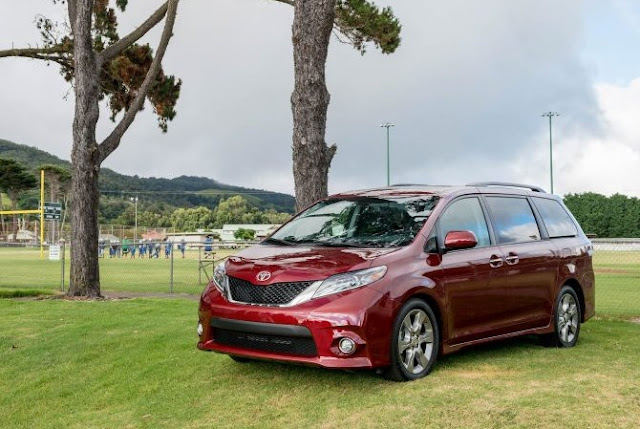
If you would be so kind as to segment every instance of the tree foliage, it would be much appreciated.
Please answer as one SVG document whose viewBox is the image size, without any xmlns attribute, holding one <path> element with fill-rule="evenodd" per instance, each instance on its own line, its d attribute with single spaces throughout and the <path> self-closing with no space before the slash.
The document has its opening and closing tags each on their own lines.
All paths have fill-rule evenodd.
<svg viewBox="0 0 640 429">
<path fill-rule="evenodd" d="M 107 61 L 102 62 L 100 73 L 100 99 L 107 99 L 110 112 L 110 119 L 115 122 L 116 116 L 130 108 L 142 85 L 153 60 L 153 51 L 149 44 L 132 43 L 112 58 L 107 57 Z M 73 51 L 74 45 L 73 35 L 68 32 L 69 25 L 56 22 L 41 15 L 36 21 L 36 25 L 40 32 L 44 48 L 37 53 L 25 52 L 25 56 L 44 59 L 61 65 L 60 72 L 65 80 L 72 83 L 74 79 Z M 115 7 L 110 6 L 110 0 L 95 0 L 93 6 L 93 14 L 92 27 L 94 52 L 101 53 L 121 40 L 118 31 L 117 9 L 124 13 L 128 0 L 115 0 Z M 167 132 L 168 124 L 176 115 L 175 107 L 179 96 L 182 81 L 174 76 L 165 74 L 161 67 L 146 96 L 157 116 L 159 125 L 163 132 Z M 66 0 L 54 0 L 54 3 L 64 4 Z"/>
<path fill-rule="evenodd" d="M 15 210 L 15 202 L 17 201 L 19 194 L 25 191 L 37 187 L 37 182 L 36 177 L 24 166 L 10 159 L 0 158 L 0 190 L 4 191 L 14 203 L 13 206 Z"/>
<path fill-rule="evenodd" d="M 234 232 L 234 236 L 236 239 L 248 241 L 253 240 L 255 237 L 255 230 L 247 228 L 240 228 L 235 231 Z"/>
<path fill-rule="evenodd" d="M 364 55 L 367 43 L 373 43 L 382 53 L 389 54 L 394 52 L 400 44 L 401 40 L 400 36 L 401 28 L 399 21 L 393 14 L 391 7 L 380 8 L 373 3 L 365 0 L 336 0 L 336 9 L 335 26 L 341 35 L 345 37 L 352 46 Z"/>
<path fill-rule="evenodd" d="M 596 193 L 589 192 L 580 194 L 567 194 L 563 200 L 580 224 L 585 233 L 596 235 L 603 238 L 633 238 L 640 237 L 640 202 L 639 198 L 616 194 L 609 197 Z"/>
<path fill-rule="evenodd" d="M 36 178 L 26 167 L 11 159 L 0 158 L 0 192 L 6 192 L 12 203 L 12 210 L 17 210 L 17 201 L 22 193 L 37 186 L 37 182 Z M 18 226 L 17 217 L 14 213 L 13 218 L 13 232 L 15 238 L 18 231 Z"/>
<path fill-rule="evenodd" d="M 45 187 L 49 192 L 49 201 L 56 202 L 61 194 L 64 195 L 68 193 L 71 182 L 71 173 L 67 168 L 52 164 L 45 164 L 40 166 L 37 170 L 38 171 L 44 170 L 45 178 Z"/>
<path fill-rule="evenodd" d="M 241 196 L 234 196 L 222 201 L 219 207 L 213 209 L 203 206 L 187 208 L 183 207 L 177 208 L 170 206 L 161 207 L 156 204 L 152 204 L 142 201 L 138 203 L 138 226 L 161 228 L 171 227 L 177 231 L 189 231 L 219 229 L 228 223 L 255 224 L 281 224 L 289 220 L 291 214 L 278 212 L 273 209 L 263 211 Z M 118 225 L 134 226 L 135 214 L 133 205 L 124 200 L 120 199 L 115 201 L 110 205 L 101 203 L 101 223 L 114 223 Z M 110 210 L 121 214 L 117 217 L 108 218 Z"/>
</svg>

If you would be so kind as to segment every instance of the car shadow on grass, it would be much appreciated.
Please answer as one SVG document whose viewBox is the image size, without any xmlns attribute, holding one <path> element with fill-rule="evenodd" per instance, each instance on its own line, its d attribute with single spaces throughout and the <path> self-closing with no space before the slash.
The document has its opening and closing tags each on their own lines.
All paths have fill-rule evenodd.
<svg viewBox="0 0 640 429">
<path fill-rule="evenodd" d="M 390 383 L 381 376 L 382 370 L 355 369 L 328 369 L 300 364 L 261 360 L 251 360 L 247 362 L 236 362 L 229 358 L 225 365 L 228 370 L 253 377 L 263 378 L 269 380 L 275 378 L 288 378 L 296 382 L 304 381 L 310 383 L 329 383 L 339 385 L 346 383 L 360 385 L 365 389 L 384 383 Z M 537 350 L 544 350 L 537 336 L 524 336 L 466 348 L 455 353 L 439 357 L 432 371 L 433 375 L 442 370 L 455 370 L 467 367 L 476 367 L 484 362 L 488 364 L 505 359 L 511 359 L 516 355 L 521 355 L 525 358 Z"/>
</svg>

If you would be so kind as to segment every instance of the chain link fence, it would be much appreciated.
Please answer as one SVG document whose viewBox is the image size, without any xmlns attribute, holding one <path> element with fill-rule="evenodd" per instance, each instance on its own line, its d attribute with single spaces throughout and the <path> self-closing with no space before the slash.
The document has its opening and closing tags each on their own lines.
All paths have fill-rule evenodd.
<svg viewBox="0 0 640 429">
<path fill-rule="evenodd" d="M 596 278 L 596 311 L 598 315 L 605 315 L 629 317 L 640 317 L 640 239 L 592 239 L 594 250 L 593 264 Z"/>
<path fill-rule="evenodd" d="M 128 244 L 126 252 L 121 243 L 99 245 L 99 259 L 101 288 L 104 293 L 130 292 L 139 293 L 176 293 L 199 294 L 207 283 L 217 263 L 251 243 L 244 243 L 232 245 L 214 244 L 212 252 L 206 252 L 203 245 L 187 243 L 183 250 L 181 244 L 164 241 L 140 241 Z M 598 315 L 621 317 L 640 317 L 640 239 L 592 239 L 595 250 L 593 259 L 596 278 L 596 309 Z M 54 248 L 53 257 L 59 251 L 59 260 L 49 260 L 50 246 L 45 246 L 41 260 L 40 247 L 0 244 L 0 293 L 13 289 L 36 289 L 52 291 L 65 291 L 69 285 L 69 247 Z"/>
<path fill-rule="evenodd" d="M 101 289 L 104 293 L 131 292 L 140 293 L 176 293 L 199 294 L 208 283 L 216 264 L 240 249 L 249 245 L 248 243 L 226 244 L 214 244 L 210 251 L 200 244 L 183 244 L 166 241 L 140 241 L 124 246 L 120 243 L 101 243 L 98 248 Z M 69 247 L 62 243 L 58 246 L 44 245 L 42 253 L 39 247 L 27 245 L 0 244 L 0 293 L 13 289 L 32 289 L 63 292 L 69 289 L 69 264 L 70 256 Z"/>
</svg>

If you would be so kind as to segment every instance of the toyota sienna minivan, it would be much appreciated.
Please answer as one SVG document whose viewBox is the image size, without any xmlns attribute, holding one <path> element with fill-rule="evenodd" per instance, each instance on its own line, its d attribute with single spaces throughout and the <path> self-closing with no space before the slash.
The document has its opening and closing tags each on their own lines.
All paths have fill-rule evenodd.
<svg viewBox="0 0 640 429">
<path fill-rule="evenodd" d="M 592 245 L 560 198 L 533 186 L 494 182 L 457 186 L 403 185 L 342 193 L 325 198 L 302 211 L 261 243 L 241 251 L 217 266 L 199 301 L 198 348 L 224 353 L 240 363 L 258 359 L 315 365 L 328 368 L 376 368 L 394 381 L 414 380 L 429 374 L 438 356 L 469 346 L 521 335 L 537 334 L 545 345 L 570 348 L 577 343 L 581 324 L 595 314 L 595 286 L 592 265 Z"/>
</svg>

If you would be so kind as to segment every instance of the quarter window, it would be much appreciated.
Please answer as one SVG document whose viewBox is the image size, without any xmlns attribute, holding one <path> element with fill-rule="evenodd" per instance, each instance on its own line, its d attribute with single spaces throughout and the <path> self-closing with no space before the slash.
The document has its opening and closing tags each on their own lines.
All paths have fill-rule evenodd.
<svg viewBox="0 0 640 429">
<path fill-rule="evenodd" d="M 501 197 L 487 197 L 487 202 L 495 225 L 498 242 L 502 244 L 509 243 L 514 243 L 540 240 L 541 236 L 532 210 L 527 199 L 523 198 Z"/>
<path fill-rule="evenodd" d="M 477 247 L 490 246 L 490 240 L 487 224 L 480 204 L 478 198 L 465 198 L 454 202 L 445 210 L 440 219 L 440 229 L 444 238 L 449 231 L 472 231 L 476 236 L 478 243 Z"/>
<path fill-rule="evenodd" d="M 533 198 L 535 205 L 538 209 L 545 225 L 550 238 L 569 237 L 575 237 L 578 233 L 576 226 L 567 213 L 565 209 L 561 206 L 559 202 L 554 200 L 541 198 Z"/>
</svg>

